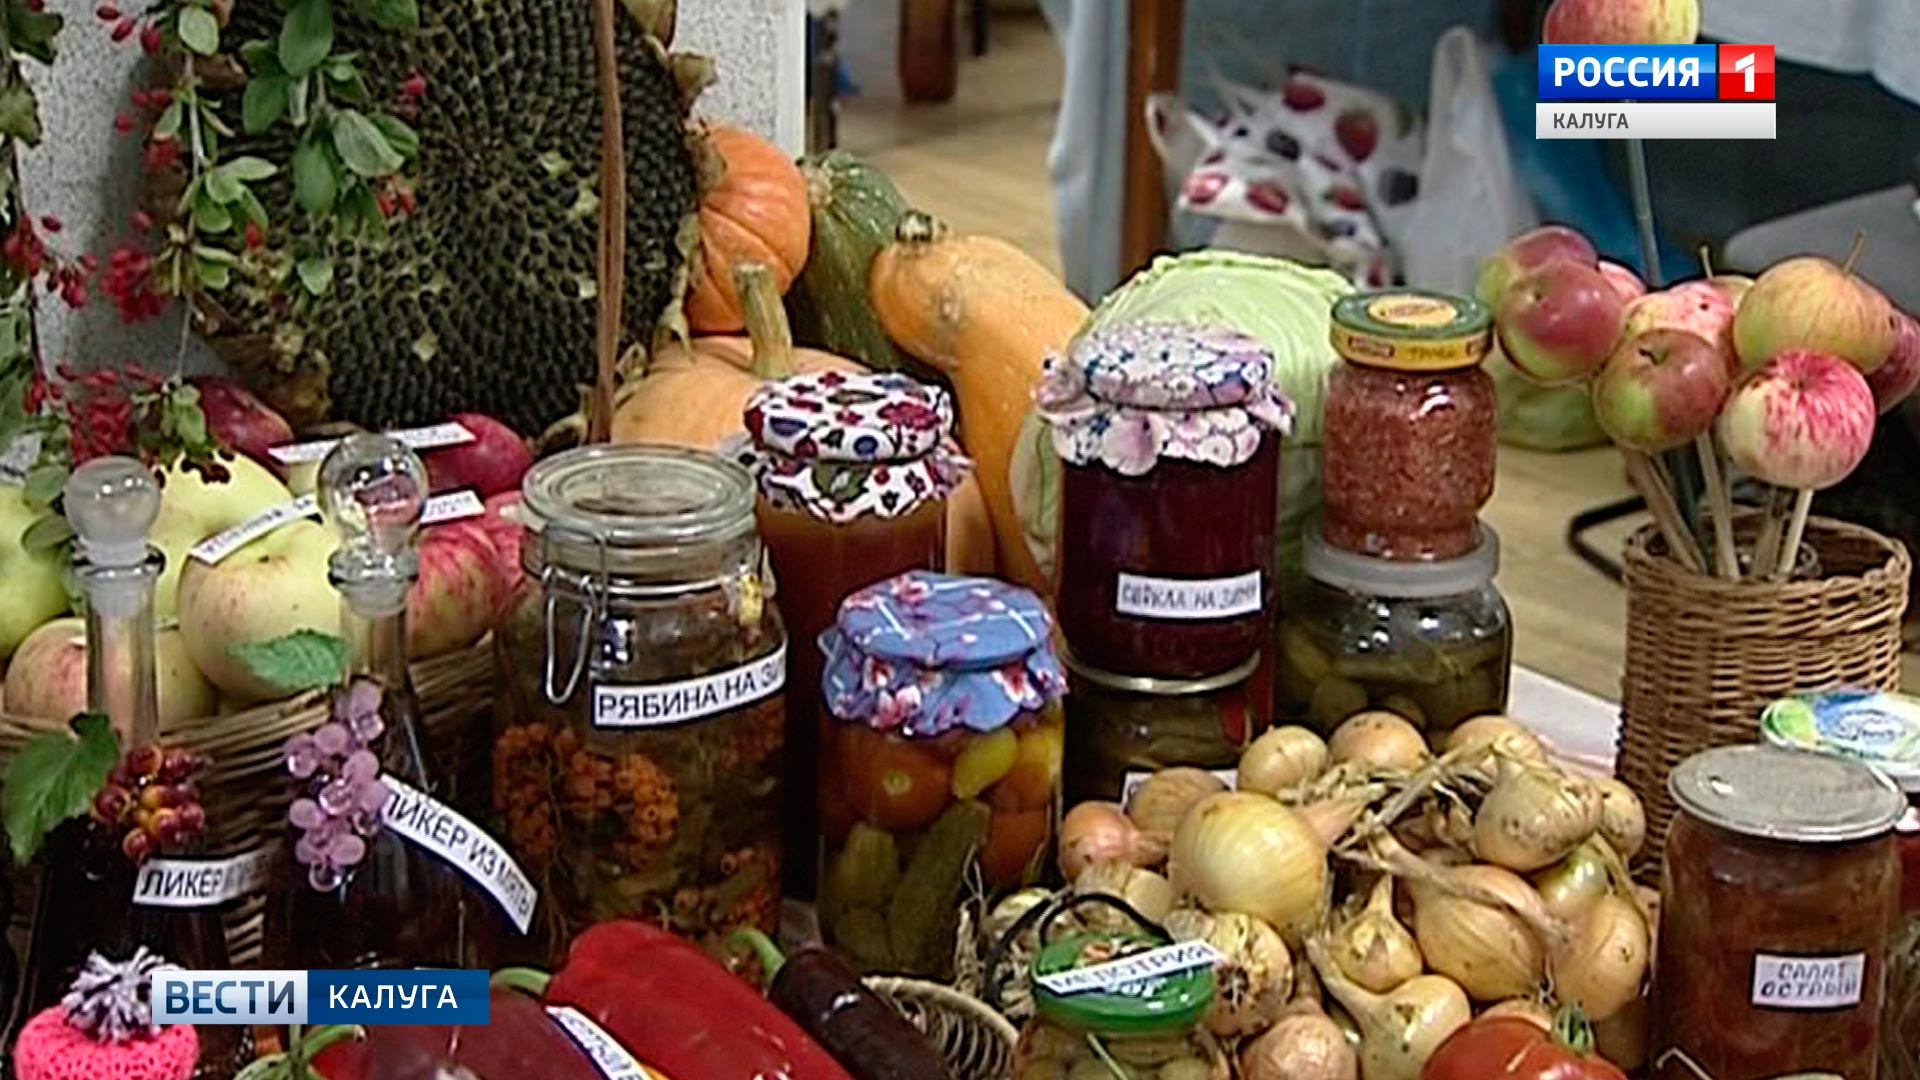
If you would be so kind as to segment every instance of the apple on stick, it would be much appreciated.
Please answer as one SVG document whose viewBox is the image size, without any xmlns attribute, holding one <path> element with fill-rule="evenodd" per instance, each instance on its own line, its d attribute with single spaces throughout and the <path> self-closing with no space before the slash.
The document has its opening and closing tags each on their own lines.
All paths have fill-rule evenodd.
<svg viewBox="0 0 1920 1080">
<path fill-rule="evenodd" d="M 1523 275 L 1508 286 L 1496 310 L 1496 320 L 1503 351 L 1521 372 L 1538 383 L 1554 385 L 1587 379 L 1606 362 L 1621 334 L 1625 305 L 1617 291 L 1598 267 L 1564 260 L 1548 263 Z"/>
<path fill-rule="evenodd" d="M 1636 271 L 1622 264 L 1603 259 L 1598 262 L 1598 268 L 1619 295 L 1624 303 L 1629 303 L 1647 294 L 1648 286 Z"/>
<path fill-rule="evenodd" d="M 1650 45 L 1686 45 L 1695 43 L 1699 32 L 1700 14 L 1698 0 L 1556 0 L 1548 9 L 1543 28 L 1543 41 L 1548 44 Z"/>
<path fill-rule="evenodd" d="M 1762 273 L 1740 304 L 1734 323 L 1734 345 L 1745 369 L 1752 372 L 1789 350 L 1811 350 L 1844 360 L 1864 374 L 1872 374 L 1887 361 L 1895 345 L 1894 311 L 1882 293 L 1852 274 L 1848 267 L 1815 255 L 1785 260 Z"/>
<path fill-rule="evenodd" d="M 1920 323 L 1904 312 L 1895 311 L 1892 316 L 1895 327 L 1895 344 L 1885 363 L 1866 378 L 1875 396 L 1879 411 L 1883 416 L 1909 397 L 1920 385 Z"/>
<path fill-rule="evenodd" d="M 1567 261 L 1592 268 L 1600 266 L 1598 254 L 1589 240 L 1575 229 L 1562 225 L 1544 225 L 1512 239 L 1483 263 L 1476 285 L 1476 296 L 1491 309 L 1497 309 L 1509 287 L 1524 274 L 1553 262 Z"/>
</svg>

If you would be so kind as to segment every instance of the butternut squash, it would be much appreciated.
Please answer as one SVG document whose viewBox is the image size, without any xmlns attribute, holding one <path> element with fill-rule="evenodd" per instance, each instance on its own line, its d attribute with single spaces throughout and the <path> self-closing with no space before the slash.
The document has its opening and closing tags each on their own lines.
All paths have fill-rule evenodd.
<svg viewBox="0 0 1920 1080">
<path fill-rule="evenodd" d="M 976 463 L 976 472 L 991 519 L 1000 575 L 1043 593 L 1051 593 L 1050 584 L 1027 546 L 1012 498 L 1010 467 L 1033 388 L 1041 378 L 1047 354 L 1064 350 L 1089 315 L 1088 308 L 1047 269 L 1007 241 L 980 235 L 953 235 L 933 216 L 913 210 L 902 217 L 894 242 L 875 258 L 869 285 L 875 310 L 888 334 L 907 353 L 947 374 L 956 395 L 963 442 Z"/>
</svg>

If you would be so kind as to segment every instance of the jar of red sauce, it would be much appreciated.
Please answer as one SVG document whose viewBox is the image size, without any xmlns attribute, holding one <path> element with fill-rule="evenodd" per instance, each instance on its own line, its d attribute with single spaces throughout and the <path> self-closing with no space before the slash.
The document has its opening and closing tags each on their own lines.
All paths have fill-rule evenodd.
<svg viewBox="0 0 1920 1080">
<path fill-rule="evenodd" d="M 1650 1060 L 1655 1080 L 1761 1080 L 1803 1074 L 1875 1080 L 1880 1053 L 1890 934 L 1899 911 L 1901 869 L 1892 829 L 1907 809 L 1906 798 L 1883 773 L 1852 759 L 1767 746 L 1729 746 L 1701 752 L 1681 763 L 1668 779 L 1678 809 L 1666 846 Z"/>
<path fill-rule="evenodd" d="M 805 644 L 790 653 L 787 686 L 787 861 L 790 893 L 809 898 L 816 861 L 813 786 L 817 771 L 816 737 L 822 660 L 814 641 L 833 625 L 843 598 L 871 582 L 915 569 L 939 570 L 944 566 L 946 499 L 972 467 L 951 437 L 955 413 L 948 393 L 900 374 L 826 372 L 801 375 L 764 384 L 749 400 L 742 419 L 749 438 L 736 455 L 758 482 L 757 526 L 770 558 L 790 639 Z"/>
<path fill-rule="evenodd" d="M 1090 333 L 1052 363 L 1035 397 L 1063 466 L 1056 608 L 1065 639 L 1082 663 L 1118 674 L 1167 678 L 1204 678 L 1230 671 L 1259 652 L 1274 608 L 1280 440 L 1290 427 L 1293 407 L 1275 385 L 1273 355 L 1256 340 L 1228 329 L 1142 321 Z"/>
<path fill-rule="evenodd" d="M 1491 346 L 1491 319 L 1485 306 L 1470 298 L 1410 290 L 1355 294 L 1335 302 L 1331 342 L 1346 362 L 1330 374 L 1324 409 L 1323 472 L 1323 535 L 1331 544 L 1358 554 L 1394 560 L 1448 559 L 1469 553 L 1478 543 L 1477 516 L 1494 491 L 1497 407 L 1494 382 L 1480 366 Z"/>
</svg>

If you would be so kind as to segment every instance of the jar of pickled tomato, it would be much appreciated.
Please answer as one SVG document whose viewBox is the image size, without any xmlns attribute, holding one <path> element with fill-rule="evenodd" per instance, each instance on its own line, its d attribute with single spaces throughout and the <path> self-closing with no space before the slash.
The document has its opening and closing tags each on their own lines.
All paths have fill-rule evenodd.
<svg viewBox="0 0 1920 1080">
<path fill-rule="evenodd" d="M 1665 850 L 1651 1051 L 1655 1080 L 1761 1080 L 1803 1074 L 1874 1080 L 1880 1054 L 1889 939 L 1900 901 L 1900 868 L 1893 831 L 1908 802 L 1887 776 L 1856 760 L 1766 746 L 1731 746 L 1701 752 L 1681 763 L 1668 779 L 1678 809 Z"/>
<path fill-rule="evenodd" d="M 892 373 L 820 372 L 766 383 L 751 396 L 742 419 L 748 435 L 736 456 L 756 479 L 758 528 L 773 566 L 781 612 L 791 640 L 808 644 L 790 653 L 787 689 L 787 887 L 789 895 L 811 898 L 817 858 L 814 792 L 821 657 L 812 643 L 833 625 L 843 598 L 871 582 L 913 569 L 940 570 L 944 565 L 946 499 L 971 468 L 951 436 L 954 420 L 952 399 L 944 390 Z"/>
<path fill-rule="evenodd" d="M 983 891 L 985 902 L 1039 878 L 1059 816 L 1064 723 L 1059 704 L 1067 682 L 1050 644 L 1052 624 L 1038 596 L 1004 582 L 915 571 L 876 584 L 846 598 L 836 626 L 820 638 L 824 661 L 819 798 L 824 861 L 818 905 L 826 938 L 866 970 L 906 973 L 939 979 L 950 978 L 962 907 Z"/>
<path fill-rule="evenodd" d="M 1407 289 L 1345 296 L 1333 308 L 1332 344 L 1346 362 L 1330 374 L 1324 409 L 1323 474 L 1323 534 L 1328 542 L 1356 554 L 1396 560 L 1448 559 L 1468 554 L 1478 542 L 1477 515 L 1492 495 L 1495 475 L 1497 404 L 1493 378 L 1480 366 L 1491 346 L 1491 319 L 1485 306 L 1473 299 Z"/>
<path fill-rule="evenodd" d="M 1080 661 L 1117 674 L 1173 678 L 1207 678 L 1232 670 L 1259 651 L 1274 608 L 1280 440 L 1290 428 L 1293 408 L 1274 383 L 1274 356 L 1256 340 L 1226 329 L 1141 321 L 1090 333 L 1052 363 L 1034 397 L 1063 465 L 1056 606 L 1065 638 Z"/>
</svg>

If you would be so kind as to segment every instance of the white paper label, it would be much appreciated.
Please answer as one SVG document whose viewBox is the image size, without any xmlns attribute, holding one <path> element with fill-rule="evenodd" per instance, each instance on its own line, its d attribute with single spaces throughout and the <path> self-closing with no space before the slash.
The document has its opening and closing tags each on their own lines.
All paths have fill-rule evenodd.
<svg viewBox="0 0 1920 1080">
<path fill-rule="evenodd" d="M 587 1055 L 601 1076 L 609 1080 L 657 1080 L 656 1075 L 645 1068 L 615 1039 L 586 1015 L 569 1006 L 548 1006 L 547 1011 L 568 1033 Z"/>
<path fill-rule="evenodd" d="M 423 526 L 475 517 L 484 513 L 484 505 L 478 494 L 469 488 L 430 497 L 422 507 L 421 522 Z"/>
<path fill-rule="evenodd" d="M 1204 941 L 1196 940 L 1156 948 L 1107 962 L 1036 977 L 1035 982 L 1051 992 L 1060 995 L 1072 995 L 1094 991 L 1111 991 L 1190 970 L 1213 967 L 1224 959 L 1223 953 Z"/>
<path fill-rule="evenodd" d="M 1260 612 L 1262 605 L 1262 574 L 1256 570 L 1236 577 L 1215 579 L 1171 579 L 1140 576 L 1122 572 L 1118 575 L 1116 605 L 1118 614 L 1140 618 L 1179 621 L 1197 621 L 1231 618 Z"/>
<path fill-rule="evenodd" d="M 275 852 L 271 847 L 219 859 L 152 858 L 141 864 L 135 879 L 132 902 L 141 906 L 167 908 L 201 908 L 216 907 L 266 887 Z"/>
<path fill-rule="evenodd" d="M 383 433 L 416 451 L 463 444 L 475 441 L 476 436 L 468 429 L 455 421 L 423 427 Z M 268 448 L 267 453 L 279 462 L 288 465 L 323 460 L 339 442 L 339 439 L 323 439 Z"/>
<path fill-rule="evenodd" d="M 538 892 L 516 862 L 493 837 L 453 809 L 388 774 L 382 778 L 391 792 L 383 811 L 384 825 L 399 835 L 447 861 L 495 898 L 522 934 L 529 930 Z"/>
<path fill-rule="evenodd" d="M 269 508 L 240 523 L 203 540 L 188 551 L 190 556 L 209 565 L 217 564 L 250 542 L 293 521 L 317 517 L 320 513 L 316 496 L 309 494 Z M 463 490 L 430 497 L 422 507 L 421 522 L 423 526 L 473 517 L 484 513 L 484 505 L 474 491 Z"/>
<path fill-rule="evenodd" d="M 1126 773 L 1123 780 L 1123 787 L 1120 801 L 1123 808 L 1129 807 L 1138 790 L 1155 775 L 1155 771 L 1144 771 L 1134 770 Z M 1229 791 L 1237 789 L 1237 768 L 1232 768 L 1210 770 L 1211 774 L 1223 782 Z"/>
<path fill-rule="evenodd" d="M 775 694 L 785 687 L 787 651 L 785 647 L 759 660 L 718 673 L 687 680 L 638 686 L 624 685 L 594 685 L 593 690 L 593 722 L 595 727 L 612 728 L 659 726 L 682 723 L 725 712 Z"/>
<path fill-rule="evenodd" d="M 1751 1002 L 1756 1006 L 1779 1009 L 1812 1010 L 1846 1008 L 1858 1005 L 1862 1000 L 1867 960 L 1865 954 L 1825 957 L 1793 957 L 1755 954 Z"/>
</svg>

